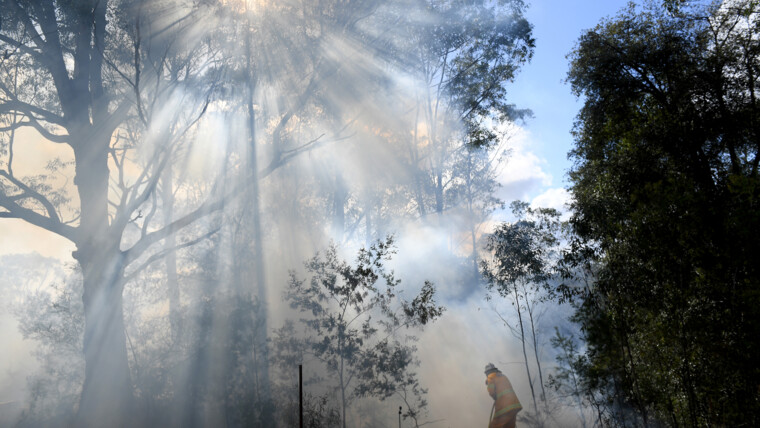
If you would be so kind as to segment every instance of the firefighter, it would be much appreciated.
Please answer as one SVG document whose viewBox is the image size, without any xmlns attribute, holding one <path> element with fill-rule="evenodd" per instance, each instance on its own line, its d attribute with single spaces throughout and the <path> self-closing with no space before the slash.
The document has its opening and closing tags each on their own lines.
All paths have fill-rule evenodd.
<svg viewBox="0 0 760 428">
<path fill-rule="evenodd" d="M 490 363 L 485 366 L 486 384 L 489 393 L 494 400 L 489 428 L 514 428 L 516 423 L 516 418 L 517 414 L 522 408 L 518 399 L 508 378 L 497 369 L 493 364 Z"/>
</svg>

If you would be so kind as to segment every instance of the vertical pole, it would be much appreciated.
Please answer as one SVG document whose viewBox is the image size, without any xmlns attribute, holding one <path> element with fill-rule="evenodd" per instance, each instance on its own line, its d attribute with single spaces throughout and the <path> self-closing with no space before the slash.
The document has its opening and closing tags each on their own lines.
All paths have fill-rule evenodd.
<svg viewBox="0 0 760 428">
<path fill-rule="evenodd" d="M 399 420 L 399 428 L 401 428 L 401 420 L 402 410 L 402 406 L 399 406 L 398 418 Z"/>
<path fill-rule="evenodd" d="M 302 365 L 299 364 L 299 428 L 303 428 L 303 392 L 302 371 Z"/>
</svg>

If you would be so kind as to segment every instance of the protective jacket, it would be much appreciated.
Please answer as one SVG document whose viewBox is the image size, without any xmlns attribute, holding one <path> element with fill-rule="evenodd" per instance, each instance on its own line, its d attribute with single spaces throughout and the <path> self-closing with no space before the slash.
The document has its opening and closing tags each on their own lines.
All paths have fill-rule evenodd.
<svg viewBox="0 0 760 428">
<path fill-rule="evenodd" d="M 488 374 L 486 382 L 488 392 L 495 401 L 495 406 L 493 412 L 493 416 L 489 428 L 513 427 L 515 423 L 517 414 L 522 408 L 510 382 L 506 376 L 499 371 Z"/>
</svg>

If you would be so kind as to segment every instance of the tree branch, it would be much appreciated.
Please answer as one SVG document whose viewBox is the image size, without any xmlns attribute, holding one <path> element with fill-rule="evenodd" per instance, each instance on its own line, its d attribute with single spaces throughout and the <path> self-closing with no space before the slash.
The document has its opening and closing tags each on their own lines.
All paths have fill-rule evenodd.
<svg viewBox="0 0 760 428">
<path fill-rule="evenodd" d="M 217 227 L 203 235 L 174 247 L 162 250 L 162 251 L 152 255 L 143 263 L 124 278 L 124 282 L 127 282 L 133 279 L 141 272 L 154 262 L 158 261 L 167 256 L 167 255 L 180 249 L 192 246 L 211 236 L 221 229 Z"/>
<path fill-rule="evenodd" d="M 0 213 L 0 218 L 17 218 L 56 234 L 70 240 L 70 241 L 77 244 L 78 238 L 77 229 L 45 216 L 38 213 L 33 210 L 22 207 L 15 203 L 14 199 L 0 192 L 0 206 L 9 211 Z"/>
<path fill-rule="evenodd" d="M 170 154 L 166 154 L 158 163 L 152 162 L 144 169 L 134 185 L 131 194 L 132 196 L 126 204 L 124 208 L 115 221 L 118 227 L 123 228 L 128 222 L 127 220 L 134 211 L 147 201 L 149 197 L 153 194 L 165 166 L 169 159 Z M 138 194 L 140 186 L 143 182 L 147 182 L 145 189 Z M 152 176 L 149 176 L 149 169 L 154 169 Z M 122 196 L 122 204 L 126 201 Z"/>
<path fill-rule="evenodd" d="M 70 141 L 68 135 L 61 135 L 52 133 L 43 127 L 34 117 L 25 116 L 31 120 L 25 122 L 21 121 L 5 127 L 0 127 L 0 132 L 6 132 L 15 130 L 22 127 L 32 127 L 46 139 L 54 143 L 65 144 Z"/>
<path fill-rule="evenodd" d="M 241 194 L 244 187 L 242 183 L 236 186 L 229 193 L 214 201 L 208 201 L 204 203 L 195 210 L 167 225 L 160 229 L 145 235 L 140 239 L 129 249 L 124 252 L 125 256 L 125 265 L 127 265 L 135 260 L 146 250 L 151 246 L 170 235 L 200 219 L 224 208 L 224 207 L 229 200 Z"/>
<path fill-rule="evenodd" d="M 18 1 L 13 1 L 9 3 L 14 6 L 16 10 L 18 18 L 23 22 L 25 30 L 30 34 L 32 39 L 37 47 L 44 50 L 46 46 L 46 40 L 42 38 L 40 33 L 37 30 L 30 18 L 30 13 L 21 6 Z M 18 47 L 26 47 L 26 45 L 22 45 L 19 43 Z"/>
<path fill-rule="evenodd" d="M 61 126 L 65 126 L 65 121 L 63 117 L 49 111 L 25 102 L 21 101 L 16 97 L 15 93 L 1 82 L 0 83 L 0 87 L 11 99 L 0 104 L 0 113 L 5 114 L 15 112 L 23 113 L 24 115 L 29 116 L 37 115 L 43 120 L 50 123 Z"/>
<path fill-rule="evenodd" d="M 22 43 L 5 35 L 0 34 L 0 41 L 17 48 L 21 51 L 32 56 L 38 60 L 42 58 L 42 53 L 37 51 Z"/>
<path fill-rule="evenodd" d="M 24 183 L 5 171 L 0 170 L 0 176 L 4 177 L 16 186 L 22 189 L 27 196 L 36 200 L 41 203 L 46 210 L 51 220 L 60 224 L 60 219 L 55 208 L 51 202 L 45 197 L 28 186 Z M 13 198 L 17 200 L 21 198 Z"/>
</svg>

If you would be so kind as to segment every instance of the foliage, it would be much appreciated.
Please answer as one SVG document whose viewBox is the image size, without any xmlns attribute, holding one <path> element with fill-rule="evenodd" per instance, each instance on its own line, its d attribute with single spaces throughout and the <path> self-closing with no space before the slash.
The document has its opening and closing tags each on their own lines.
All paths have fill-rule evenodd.
<svg viewBox="0 0 760 428">
<path fill-rule="evenodd" d="M 303 398 L 303 413 L 304 427 L 311 428 L 330 428 L 340 426 L 341 417 L 339 410 L 329 398 L 328 394 L 317 396 L 306 392 Z M 291 399 L 297 394 L 289 394 L 290 399 L 282 407 L 282 426 L 298 426 L 299 422 L 299 403 Z"/>
<path fill-rule="evenodd" d="M 555 335 L 551 339 L 551 346 L 560 351 L 555 358 L 557 363 L 554 373 L 548 375 L 547 385 L 554 390 L 562 401 L 568 402 L 577 407 L 583 427 L 587 424 L 584 410 L 590 406 L 594 406 L 597 410 L 602 406 L 596 401 L 594 392 L 583 381 L 588 368 L 587 358 L 579 351 L 577 340 L 572 334 L 568 336 L 561 334 L 559 328 L 555 327 Z"/>
<path fill-rule="evenodd" d="M 760 132 L 756 89 L 760 72 L 760 43 L 755 1 L 736 1 L 728 7 L 685 4 L 672 14 L 653 4 L 642 9 L 631 7 L 583 35 L 571 56 L 572 64 L 568 79 L 575 93 L 585 98 L 575 129 L 576 143 L 571 155 L 576 162 L 570 174 L 574 199 L 572 225 L 578 236 L 576 242 L 598 265 L 593 286 L 584 297 L 577 314 L 589 340 L 587 381 L 600 390 L 612 390 L 637 409 L 640 424 L 652 419 L 675 426 L 756 425 L 760 422 L 760 370 L 755 362 L 760 358 L 758 266 L 760 219 L 757 203 L 760 190 L 758 172 Z"/>
<path fill-rule="evenodd" d="M 401 299 L 400 280 L 384 267 L 394 253 L 393 241 L 390 237 L 358 252 L 354 267 L 338 257 L 336 247 L 330 247 L 323 255 L 317 254 L 305 264 L 311 278 L 302 281 L 293 272 L 284 296 L 290 306 L 306 316 L 299 321 L 304 335 L 295 340 L 292 334 L 279 334 L 282 341 L 277 348 L 281 354 L 287 354 L 288 348 L 300 350 L 302 359 L 311 355 L 323 364 L 338 392 L 343 426 L 347 424 L 346 417 L 348 406 L 358 398 L 372 397 L 384 400 L 395 395 L 404 400 L 408 406 L 404 416 L 417 420 L 426 404 L 423 398 L 425 391 L 420 385 L 414 369 L 419 363 L 415 356 L 416 348 L 400 333 L 429 324 L 442 315 L 444 309 L 435 304 L 433 284 L 428 282 L 410 303 Z"/>
<path fill-rule="evenodd" d="M 532 27 L 524 15 L 526 4 L 520 0 L 491 2 L 482 0 L 450 1 L 391 2 L 379 8 L 379 13 L 388 13 L 388 42 L 397 53 L 396 62 L 402 62 L 401 75 L 408 74 L 423 84 L 412 88 L 410 101 L 398 115 L 404 122 L 404 129 L 390 130 L 399 143 L 397 155 L 411 174 L 412 180 L 398 191 L 407 193 L 391 202 L 400 204 L 395 209 L 427 221 L 440 222 L 443 217 L 456 221 L 462 233 L 469 233 L 469 239 L 461 239 L 461 249 L 471 254 L 471 269 L 461 282 L 474 284 L 478 282 L 477 270 L 479 242 L 487 216 L 504 203 L 493 195 L 497 185 L 495 177 L 506 158 L 503 145 L 508 138 L 500 128 L 508 122 L 523 119 L 531 114 L 528 110 L 518 108 L 508 101 L 508 87 L 521 67 L 531 59 L 535 43 L 532 37 Z M 374 195 L 384 194 L 376 189 Z M 436 218 L 427 217 L 435 212 Z"/>
<path fill-rule="evenodd" d="M 37 345 L 34 354 L 40 365 L 40 369 L 28 379 L 30 398 L 27 406 L 18 422 L 19 426 L 57 426 L 69 424 L 73 418 L 84 374 L 84 361 L 81 353 L 83 329 L 84 325 L 82 302 L 79 297 L 81 285 L 79 275 L 72 275 L 61 282 L 53 284 L 49 287 L 41 287 L 30 294 L 14 308 L 19 322 L 19 329 L 25 339 L 35 341 Z"/>
<path fill-rule="evenodd" d="M 526 202 L 516 201 L 511 204 L 513 214 L 518 218 L 517 222 L 500 224 L 488 238 L 487 249 L 493 253 L 491 260 L 482 262 L 482 272 L 486 276 L 488 289 L 495 291 L 503 297 L 508 297 L 519 283 L 531 284 L 551 292 L 549 281 L 555 277 L 555 271 L 559 248 L 560 215 L 557 210 L 550 208 L 531 208 Z"/>
<path fill-rule="evenodd" d="M 539 351 L 540 322 L 541 313 L 539 307 L 554 295 L 552 281 L 557 275 L 557 267 L 560 223 L 558 210 L 546 208 L 530 208 L 526 202 L 516 201 L 511 204 L 513 215 L 518 218 L 515 223 L 501 223 L 487 239 L 486 249 L 491 253 L 490 258 L 481 261 L 481 271 L 486 281 L 486 286 L 488 290 L 510 300 L 518 321 L 515 327 L 497 312 L 499 316 L 521 343 L 526 371 L 533 403 L 533 415 L 524 414 L 522 418 L 529 418 L 540 426 L 546 409 L 547 399 L 544 386 L 543 373 Z M 534 382 L 531 373 L 527 347 L 528 342 L 532 344 L 534 361 L 538 369 L 540 396 L 544 408 L 539 411 Z"/>
<path fill-rule="evenodd" d="M 84 325 L 83 349 L 87 363 L 76 425 L 88 426 L 107 425 L 134 415 L 134 393 L 131 383 L 123 315 L 123 288 L 128 279 L 165 254 L 156 254 L 157 243 L 199 219 L 219 210 L 220 204 L 209 201 L 170 222 L 156 221 L 156 192 L 163 170 L 178 152 L 179 141 L 205 113 L 219 76 L 213 63 L 217 56 L 211 44 L 197 43 L 193 27 L 210 8 L 198 2 L 162 2 L 178 14 L 171 19 L 142 2 L 127 0 L 97 1 L 46 1 L 26 2 L 3 0 L 0 4 L 0 50 L 4 52 L 0 67 L 0 130 L 8 136 L 2 147 L 8 156 L 0 173 L 0 217 L 18 219 L 71 241 L 77 248 L 71 253 L 81 269 Z M 34 177 L 18 175 L 20 168 L 13 169 L 14 145 L 28 145 L 37 138 L 65 149 L 66 159 L 49 162 L 49 175 Z M 26 128 L 34 132 L 33 137 L 17 138 L 16 132 Z M 15 162 L 27 166 L 34 163 L 27 156 Z M 156 25 L 164 28 L 160 31 L 148 31 Z"/>
<path fill-rule="evenodd" d="M 483 118 L 496 117 L 499 121 L 519 119 L 530 112 L 526 110 L 520 110 L 508 102 L 506 83 L 513 80 L 519 67 L 531 59 L 535 42 L 532 37 L 532 26 L 524 17 L 525 4 L 522 0 L 502 1 L 495 3 L 479 0 L 469 0 L 464 2 L 424 2 L 422 12 L 435 24 L 412 23 L 410 42 L 423 41 L 419 49 L 417 61 L 420 74 L 424 75 L 437 93 L 428 95 L 436 105 L 430 107 L 454 114 L 465 122 L 472 144 L 478 145 L 491 143 L 487 137 L 491 135 L 486 128 L 481 128 Z"/>
</svg>

